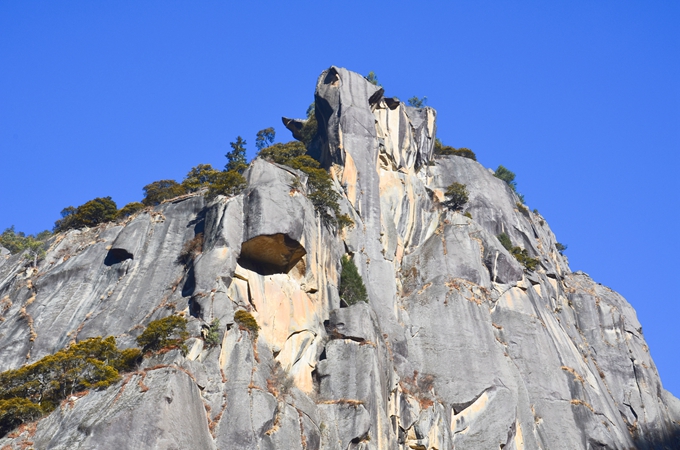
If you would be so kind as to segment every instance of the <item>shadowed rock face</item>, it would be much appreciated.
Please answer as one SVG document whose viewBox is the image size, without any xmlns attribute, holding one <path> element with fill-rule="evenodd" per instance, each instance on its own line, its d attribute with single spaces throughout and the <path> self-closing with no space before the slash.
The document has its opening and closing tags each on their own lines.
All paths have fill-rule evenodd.
<svg viewBox="0 0 680 450">
<path fill-rule="evenodd" d="M 241 254 L 239 260 L 240 265 L 262 274 L 287 273 L 297 264 L 306 253 L 305 249 L 296 241 L 281 233 L 273 235 L 261 235 L 248 240 L 241 245 Z"/>
<path fill-rule="evenodd" d="M 315 96 L 319 132 L 312 144 L 313 154 L 330 170 L 343 212 L 356 224 L 340 232 L 322 226 L 305 192 L 306 176 L 297 170 L 256 159 L 245 172 L 248 186 L 238 197 L 220 197 L 207 206 L 200 193 L 174 200 L 120 222 L 58 235 L 35 271 L 28 260 L 0 249 L 0 370 L 20 367 L 86 337 L 114 335 L 122 348 L 133 346 L 146 323 L 172 313 L 186 315 L 190 334 L 186 356 L 175 350 L 146 359 L 138 371 L 108 389 L 75 396 L 28 431 L 0 439 L 0 447 L 66 449 L 112 448 L 321 449 L 671 449 L 679 447 L 680 401 L 663 389 L 633 309 L 618 293 L 569 268 L 567 259 L 557 251 L 555 236 L 540 215 L 518 211 L 516 194 L 478 162 L 456 156 L 433 157 L 436 112 L 430 108 L 415 109 L 383 96 L 383 91 L 347 69 L 332 67 L 319 76 Z M 342 255 L 351 254 L 366 285 L 369 301 L 341 309 L 338 294 Z M 453 181 L 466 184 L 470 194 L 463 211 L 449 211 L 442 206 L 446 189 Z M 501 245 L 496 236 L 503 232 L 540 262 L 530 273 Z M 261 328 L 257 338 L 233 320 L 236 310 L 249 310 Z M 202 252 L 177 262 L 184 245 L 203 232 Z M 220 344 L 209 347 L 200 329 L 218 318 Z M 302 122 L 290 121 L 293 132 Z"/>
</svg>

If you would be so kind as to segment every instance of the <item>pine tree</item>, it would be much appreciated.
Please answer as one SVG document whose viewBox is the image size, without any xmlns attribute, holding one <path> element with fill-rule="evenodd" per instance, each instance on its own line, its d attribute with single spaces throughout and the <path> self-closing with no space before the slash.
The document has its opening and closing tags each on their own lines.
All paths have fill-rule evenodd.
<svg viewBox="0 0 680 450">
<path fill-rule="evenodd" d="M 446 189 L 445 195 L 447 198 L 445 205 L 452 210 L 457 210 L 462 208 L 464 204 L 468 202 L 469 193 L 465 184 L 454 182 Z"/>
<path fill-rule="evenodd" d="M 427 97 L 418 98 L 417 96 L 414 96 L 408 99 L 408 105 L 417 108 L 423 108 L 427 103 Z"/>
<path fill-rule="evenodd" d="M 515 173 L 511 171 L 502 165 L 499 165 L 495 172 L 494 171 L 494 176 L 506 182 L 510 186 L 513 191 L 516 191 Z"/>
<path fill-rule="evenodd" d="M 228 161 L 225 167 L 225 171 L 237 171 L 240 175 L 247 168 L 246 151 L 245 147 L 246 141 L 241 136 L 237 136 L 236 142 L 231 142 L 230 145 L 232 150 L 225 155 Z"/>
<path fill-rule="evenodd" d="M 256 148 L 260 151 L 265 148 L 271 145 L 275 138 L 275 131 L 273 127 L 271 127 L 258 131 L 256 141 Z"/>
<path fill-rule="evenodd" d="M 342 267 L 339 291 L 340 298 L 349 306 L 353 305 L 359 302 L 359 301 L 368 302 L 367 291 L 357 267 L 352 259 L 345 255 L 342 259 Z"/>
</svg>

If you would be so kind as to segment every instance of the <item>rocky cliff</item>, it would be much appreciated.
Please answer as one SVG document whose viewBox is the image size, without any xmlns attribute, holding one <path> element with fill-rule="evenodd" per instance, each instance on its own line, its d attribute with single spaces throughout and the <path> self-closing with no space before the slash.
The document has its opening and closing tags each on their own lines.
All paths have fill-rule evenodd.
<svg viewBox="0 0 680 450">
<path fill-rule="evenodd" d="M 383 91 L 355 73 L 334 66 L 319 76 L 315 96 L 318 131 L 310 153 L 331 172 L 342 208 L 355 225 L 340 231 L 322 224 L 306 194 L 304 173 L 257 158 L 246 172 L 248 187 L 239 195 L 206 203 L 201 193 L 180 197 L 120 222 L 59 234 L 36 269 L 19 255 L 0 257 L 0 371 L 19 367 L 88 337 L 114 335 L 120 348 L 131 347 L 148 322 L 175 313 L 189 318 L 188 352 L 174 350 L 151 357 L 111 387 L 70 398 L 47 417 L 0 440 L 1 448 L 98 449 L 565 449 L 680 448 L 680 402 L 663 389 L 632 307 L 619 295 L 580 272 L 572 273 L 543 217 L 517 206 L 518 198 L 508 185 L 474 160 L 456 156 L 433 156 L 437 112 L 430 108 L 415 109 L 383 96 Z M 344 308 L 338 294 L 341 259 L 347 253 L 355 260 L 367 288 L 369 301 Z M 455 181 L 468 185 L 469 200 L 462 212 L 444 208 L 444 190 Z M 536 269 L 528 272 L 498 241 L 501 232 L 539 261 Z M 203 252 L 185 265 L 177 261 L 184 243 L 203 233 Z M 237 310 L 251 311 L 261 329 L 256 336 L 233 320 Z M 200 330 L 217 317 L 221 343 L 208 347 Z M 303 122 L 285 120 L 294 132 Z"/>
</svg>

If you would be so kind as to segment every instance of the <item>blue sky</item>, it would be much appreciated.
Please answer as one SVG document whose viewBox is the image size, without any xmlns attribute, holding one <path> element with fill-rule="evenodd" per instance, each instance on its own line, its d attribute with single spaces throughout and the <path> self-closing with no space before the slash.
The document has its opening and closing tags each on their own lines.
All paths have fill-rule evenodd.
<svg viewBox="0 0 680 450">
<path fill-rule="evenodd" d="M 680 128 L 680 3 L 668 1 L 588 1 L 352 2 L 181 2 L 177 1 L 93 2 L 0 2 L 0 231 L 11 225 L 30 234 L 52 227 L 62 208 L 102 196 L 112 196 L 119 206 L 142 199 L 142 186 L 162 178 L 182 179 L 192 166 L 206 162 L 222 168 L 230 141 L 242 134 L 252 157 L 256 131 L 274 125 L 278 142 L 291 140 L 279 117 L 303 116 L 312 99 L 317 75 L 332 64 L 365 74 L 374 70 L 389 96 L 426 96 L 438 113 L 438 135 L 446 145 L 471 147 L 482 164 L 495 169 L 500 163 L 517 173 L 518 190 L 545 216 L 560 241 L 567 244 L 571 267 L 622 293 L 635 307 L 665 387 L 680 397 L 680 299 L 675 287 L 679 272 L 678 214 Z"/>
</svg>

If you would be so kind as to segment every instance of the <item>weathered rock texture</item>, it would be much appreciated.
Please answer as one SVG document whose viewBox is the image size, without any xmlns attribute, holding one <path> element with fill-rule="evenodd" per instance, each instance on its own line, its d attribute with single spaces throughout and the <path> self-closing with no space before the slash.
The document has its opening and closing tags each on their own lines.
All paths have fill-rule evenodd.
<svg viewBox="0 0 680 450">
<path fill-rule="evenodd" d="M 663 389 L 632 307 L 620 296 L 581 273 L 572 273 L 565 258 L 555 249 L 556 239 L 541 216 L 518 209 L 514 191 L 475 161 L 456 156 L 433 158 L 436 111 L 407 107 L 355 73 L 334 66 L 320 75 L 316 89 L 316 117 L 320 127 L 311 152 L 331 172 L 341 198 L 341 209 L 353 219 L 354 226 L 339 232 L 322 225 L 305 193 L 306 176 L 292 169 L 256 159 L 247 171 L 248 187 L 242 194 L 205 204 L 200 194 L 171 201 L 119 223 L 58 235 L 37 270 L 19 255 L 3 255 L 0 264 L 0 370 L 15 369 L 86 337 L 114 335 L 121 347 L 132 346 L 146 323 L 174 312 L 188 316 L 191 333 L 186 356 L 174 351 L 146 360 L 138 372 L 126 375 L 115 387 L 72 398 L 34 427 L 0 440 L 0 446 L 63 449 L 147 448 L 152 449 L 585 449 L 680 448 L 680 402 Z M 352 255 L 367 286 L 369 302 L 341 309 L 338 294 L 340 260 L 345 253 Z M 471 195 L 465 209 L 473 218 L 443 208 L 443 192 L 453 181 L 466 184 Z M 502 232 L 540 261 L 537 270 L 528 273 L 495 237 Z M 201 337 L 201 328 L 216 318 L 221 322 L 221 344 L 210 348 Z M 234 322 L 235 310 L 251 311 L 261 328 L 257 338 Z M 188 262 L 178 259 L 185 243 L 203 233 L 203 252 Z"/>
</svg>

